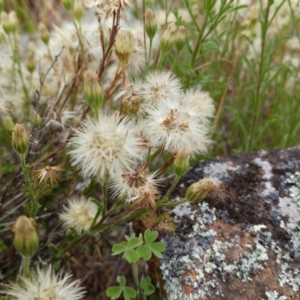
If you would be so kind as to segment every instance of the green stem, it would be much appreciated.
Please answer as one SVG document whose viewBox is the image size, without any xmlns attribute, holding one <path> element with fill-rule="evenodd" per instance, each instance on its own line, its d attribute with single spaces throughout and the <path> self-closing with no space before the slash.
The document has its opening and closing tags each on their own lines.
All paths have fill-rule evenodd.
<svg viewBox="0 0 300 300">
<path fill-rule="evenodd" d="M 171 207 L 176 206 L 183 203 L 188 202 L 190 201 L 187 199 L 182 199 L 184 200 L 176 201 L 165 202 L 159 203 L 158 201 L 157 206 L 160 207 Z"/>
<path fill-rule="evenodd" d="M 25 156 L 24 154 L 20 154 L 21 164 L 21 168 L 23 172 L 25 178 L 25 182 L 30 200 L 31 202 L 31 211 L 30 213 L 31 217 L 34 217 L 37 211 L 36 212 L 35 206 L 37 203 L 37 201 L 33 185 L 30 178 L 29 169 L 26 165 Z"/>
<path fill-rule="evenodd" d="M 266 48 L 266 37 L 268 26 L 268 21 L 269 17 L 270 7 L 272 5 L 271 1 L 268 1 L 268 2 L 264 18 L 262 22 L 261 23 L 261 52 L 260 57 L 258 74 L 257 79 L 257 83 L 255 95 L 255 113 L 252 122 L 250 138 L 248 144 L 247 142 L 247 147 L 246 151 L 247 151 L 251 150 L 252 140 L 255 135 L 255 128 L 257 128 L 257 124 L 259 117 L 261 108 L 260 105 L 260 95 L 261 85 L 264 79 L 265 73 L 263 70 L 264 68 L 265 46 Z"/>
<path fill-rule="evenodd" d="M 103 215 L 105 215 L 107 210 L 107 206 L 108 194 L 108 178 L 103 184 L 103 194 L 104 192 L 103 201 Z"/>
<path fill-rule="evenodd" d="M 138 300 L 141 299 L 142 293 L 141 287 L 138 274 L 138 262 L 134 263 L 132 263 L 132 268 L 134 281 L 136 286 L 137 292 L 137 298 Z"/>
<path fill-rule="evenodd" d="M 29 94 L 28 90 L 25 84 L 22 72 L 21 64 L 21 60 L 18 47 L 18 43 L 16 34 L 14 32 L 13 36 L 14 42 L 13 49 L 14 57 L 14 61 L 17 65 L 17 71 L 21 80 L 22 86 L 23 91 L 25 96 L 25 105 L 28 106 L 30 105 Z"/>
<path fill-rule="evenodd" d="M 149 68 L 151 58 L 152 50 L 152 44 L 153 40 L 151 37 L 149 47 L 149 52 L 147 66 L 147 71 Z"/>
<path fill-rule="evenodd" d="M 28 275 L 29 271 L 29 269 L 31 258 L 29 257 L 22 256 L 22 273 L 25 278 Z"/>
<path fill-rule="evenodd" d="M 177 174 L 170 188 L 167 192 L 163 198 L 163 200 L 168 200 L 170 195 L 175 188 L 178 182 L 181 177 L 182 176 L 177 176 Z"/>
<path fill-rule="evenodd" d="M 196 61 L 197 55 L 199 51 L 200 46 L 203 40 L 203 37 L 204 31 L 206 27 L 208 19 L 207 14 L 204 14 L 204 19 L 202 29 L 202 31 L 199 27 L 196 20 L 195 19 L 190 7 L 189 0 L 185 0 L 185 3 L 193 22 L 198 32 L 198 36 L 197 40 L 196 45 L 193 52 L 191 62 L 191 67 L 193 70 Z M 186 82 L 185 88 L 188 88 L 190 84 L 191 76 L 189 75 Z"/>
</svg>

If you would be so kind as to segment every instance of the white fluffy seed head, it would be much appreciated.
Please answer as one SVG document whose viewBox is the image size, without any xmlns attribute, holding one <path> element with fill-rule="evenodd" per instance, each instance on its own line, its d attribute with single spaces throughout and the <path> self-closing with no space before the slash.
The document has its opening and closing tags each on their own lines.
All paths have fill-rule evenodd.
<svg viewBox="0 0 300 300">
<path fill-rule="evenodd" d="M 149 169 L 142 165 L 140 165 L 133 170 L 129 172 L 124 172 L 112 178 L 111 186 L 115 197 L 125 198 L 128 201 L 137 195 L 138 195 L 140 188 L 147 185 L 148 187 L 153 188 L 157 187 L 161 180 L 157 177 L 157 173 L 150 173 Z"/>
<path fill-rule="evenodd" d="M 136 87 L 139 94 L 144 101 L 144 105 L 148 106 L 152 105 L 156 105 L 160 100 L 173 99 L 171 100 L 179 99 L 182 93 L 180 81 L 169 72 L 162 72 L 154 71 L 156 72 L 149 73 L 143 82 L 138 83 Z"/>
<path fill-rule="evenodd" d="M 151 146 L 155 147 L 159 147 L 163 146 L 166 150 L 172 153 L 176 153 L 180 150 L 184 150 L 193 154 L 199 153 L 200 154 L 206 152 L 210 141 L 208 137 L 208 126 L 203 124 L 199 119 L 195 113 L 193 113 L 194 108 L 182 103 L 179 101 L 173 101 L 167 100 L 165 101 L 160 101 L 156 107 L 150 107 L 146 110 L 147 114 L 147 117 L 145 121 L 145 134 Z"/>
<path fill-rule="evenodd" d="M 64 275 L 60 272 L 57 276 L 52 269 L 51 265 L 46 268 L 42 269 L 38 268 L 34 275 L 30 277 L 20 277 L 20 282 L 16 283 L 12 283 L 7 286 L 6 294 L 18 300 L 32 299 L 55 300 L 76 300 L 83 299 L 85 292 L 82 287 L 78 287 L 79 281 L 80 280 L 70 281 L 72 274 L 68 272 Z"/>
<path fill-rule="evenodd" d="M 75 229 L 78 234 L 89 230 L 92 223 L 96 215 L 97 211 L 97 205 L 90 200 L 83 197 L 78 197 L 80 198 L 76 198 L 69 200 L 67 208 L 65 205 L 63 213 L 60 214 L 59 217 L 63 224 L 63 227 L 68 231 L 71 227 Z M 97 221 L 99 221 L 101 216 L 99 216 Z"/>
<path fill-rule="evenodd" d="M 81 129 L 77 130 L 74 137 L 70 141 L 69 145 L 73 148 L 69 153 L 72 158 L 72 163 L 80 168 L 84 177 L 88 177 L 95 176 L 99 181 L 106 180 L 110 177 L 125 170 L 129 170 L 135 160 L 140 159 L 142 154 L 140 148 L 140 141 L 134 133 L 132 129 L 133 124 L 129 122 L 127 118 L 123 118 L 118 114 L 109 115 L 101 114 L 98 121 L 91 119 L 84 122 Z"/>
<path fill-rule="evenodd" d="M 206 124 L 210 123 L 209 122 L 209 119 L 213 117 L 215 112 L 215 106 L 213 101 L 208 92 L 205 92 L 201 90 L 188 89 L 185 93 L 182 98 L 183 106 L 184 107 L 188 109 L 190 114 L 195 114 L 199 119 L 201 121 Z"/>
</svg>

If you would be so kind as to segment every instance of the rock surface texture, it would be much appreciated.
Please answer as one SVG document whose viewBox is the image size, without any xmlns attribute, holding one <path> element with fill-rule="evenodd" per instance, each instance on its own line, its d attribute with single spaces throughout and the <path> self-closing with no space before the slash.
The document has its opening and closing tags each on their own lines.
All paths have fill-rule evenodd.
<svg viewBox="0 0 300 300">
<path fill-rule="evenodd" d="M 181 195 L 173 200 L 176 201 L 183 197 L 188 186 L 204 177 L 210 178 L 214 183 L 214 190 L 209 193 L 203 202 L 182 204 L 162 215 L 168 216 L 153 224 L 153 228 L 159 231 L 162 239 L 166 244 L 166 249 L 158 266 L 149 266 L 160 269 L 159 282 L 163 298 L 168 300 L 207 299 L 254 300 L 271 300 L 300 299 L 300 172 L 300 147 L 284 151 L 263 151 L 247 154 L 234 155 L 201 163 L 191 169 L 184 177 L 173 195 Z"/>
</svg>

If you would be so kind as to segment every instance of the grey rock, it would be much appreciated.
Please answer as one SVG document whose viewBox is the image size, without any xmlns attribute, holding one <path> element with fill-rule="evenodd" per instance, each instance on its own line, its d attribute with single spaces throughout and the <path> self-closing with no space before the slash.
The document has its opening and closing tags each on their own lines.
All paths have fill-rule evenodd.
<svg viewBox="0 0 300 300">
<path fill-rule="evenodd" d="M 149 264 L 153 271 L 159 266 L 158 282 L 164 299 L 173 300 L 227 299 L 234 300 L 269 300 L 300 299 L 300 172 L 300 148 L 294 148 L 284 151 L 263 151 L 247 154 L 240 154 L 203 162 L 192 168 L 184 176 L 173 194 L 174 202 L 183 197 L 188 186 L 204 177 L 210 178 L 214 183 L 214 188 L 202 202 L 186 203 L 164 212 L 169 217 L 164 222 L 161 216 L 153 225 L 153 229 L 158 230 L 161 238 L 167 246 L 159 263 Z"/>
</svg>

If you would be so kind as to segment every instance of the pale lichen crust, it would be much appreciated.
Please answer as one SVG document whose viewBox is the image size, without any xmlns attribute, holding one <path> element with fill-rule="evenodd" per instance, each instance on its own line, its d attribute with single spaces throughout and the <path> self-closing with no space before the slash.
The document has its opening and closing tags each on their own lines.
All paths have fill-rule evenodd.
<svg viewBox="0 0 300 300">
<path fill-rule="evenodd" d="M 298 163 L 292 164 L 288 153 L 274 151 L 253 153 L 246 157 L 236 155 L 223 160 L 216 159 L 200 164 L 191 170 L 187 177 L 186 183 L 182 183 L 178 189 L 178 194 L 198 176 L 211 178 L 215 185 L 215 191 L 208 195 L 204 202 L 198 203 L 182 204 L 172 210 L 170 214 L 177 226 L 174 234 L 164 236 L 163 240 L 166 244 L 166 249 L 161 260 L 160 266 L 163 282 L 163 287 L 167 300 L 187 299 L 242 299 L 280 300 L 291 299 L 299 294 L 300 287 L 300 204 L 300 172 L 290 177 Z"/>
</svg>

